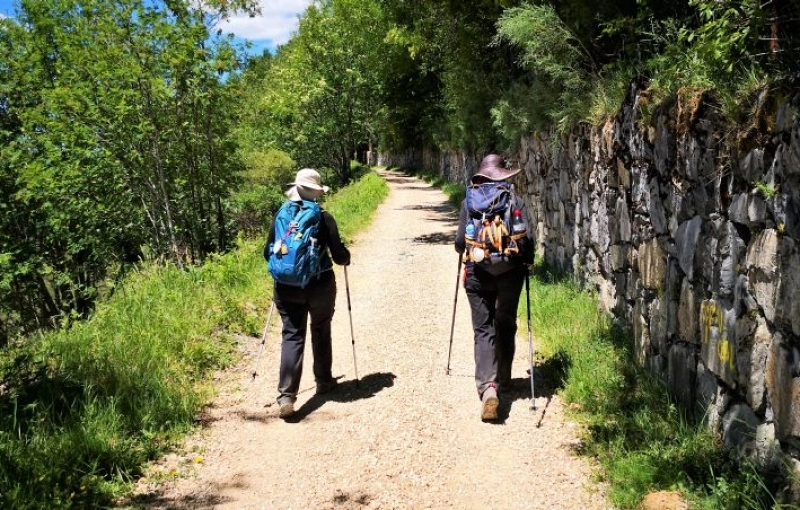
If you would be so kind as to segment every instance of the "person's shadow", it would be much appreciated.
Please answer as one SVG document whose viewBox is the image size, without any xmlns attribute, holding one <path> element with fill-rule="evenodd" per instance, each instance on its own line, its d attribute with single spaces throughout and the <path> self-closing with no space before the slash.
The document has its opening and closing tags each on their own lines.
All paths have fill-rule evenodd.
<svg viewBox="0 0 800 510">
<path fill-rule="evenodd" d="M 298 423 L 329 401 L 338 402 L 350 402 L 370 398 L 383 389 L 393 386 L 396 376 L 392 373 L 373 373 L 356 380 L 350 380 L 342 382 L 329 392 L 321 395 L 316 394 L 309 399 L 290 416 L 284 419 L 288 423 Z"/>
<path fill-rule="evenodd" d="M 512 379 L 509 390 L 500 396 L 500 404 L 498 408 L 498 419 L 491 423 L 498 424 L 504 424 L 509 416 L 512 405 L 519 400 L 528 400 L 527 407 L 539 416 L 536 427 L 540 427 L 546 415 L 550 402 L 557 391 L 563 388 L 564 379 L 570 363 L 562 352 L 540 362 L 534 369 L 534 388 L 537 404 L 536 408 L 531 408 L 531 386 L 529 377 Z"/>
</svg>

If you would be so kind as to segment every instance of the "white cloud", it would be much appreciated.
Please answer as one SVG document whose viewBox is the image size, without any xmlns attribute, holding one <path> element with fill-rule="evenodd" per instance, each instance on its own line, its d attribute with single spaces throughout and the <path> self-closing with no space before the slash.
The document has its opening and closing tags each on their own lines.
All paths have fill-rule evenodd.
<svg viewBox="0 0 800 510">
<path fill-rule="evenodd" d="M 261 15 L 254 18 L 244 15 L 235 16 L 226 21 L 219 23 L 218 28 L 226 33 L 230 33 L 240 38 L 252 41 L 263 41 L 268 40 L 275 46 L 285 43 L 298 28 L 298 18 L 313 0 L 261 0 Z"/>
</svg>

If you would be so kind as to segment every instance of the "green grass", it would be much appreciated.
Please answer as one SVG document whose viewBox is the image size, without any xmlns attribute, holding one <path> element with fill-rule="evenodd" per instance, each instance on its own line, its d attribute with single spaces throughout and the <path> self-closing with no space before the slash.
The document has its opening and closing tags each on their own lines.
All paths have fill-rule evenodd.
<svg viewBox="0 0 800 510">
<path fill-rule="evenodd" d="M 239 248 L 184 271 L 151 262 L 126 278 L 109 301 L 100 305 L 92 318 L 63 330 L 46 333 L 0 352 L 0 508 L 93 508 L 107 506 L 127 491 L 147 461 L 158 456 L 194 427 L 196 414 L 212 398 L 211 374 L 237 360 L 235 333 L 259 337 L 271 293 L 262 251 L 264 239 L 240 240 Z M 329 198 L 325 206 L 332 211 L 347 237 L 365 226 L 376 207 L 386 195 L 387 186 L 376 174 L 370 173 Z"/>
</svg>

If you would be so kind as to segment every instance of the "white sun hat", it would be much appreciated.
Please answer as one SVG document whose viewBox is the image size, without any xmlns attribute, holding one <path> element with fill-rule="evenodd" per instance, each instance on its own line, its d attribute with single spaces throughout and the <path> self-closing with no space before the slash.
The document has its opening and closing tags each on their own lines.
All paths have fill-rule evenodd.
<svg viewBox="0 0 800 510">
<path fill-rule="evenodd" d="M 309 200 L 315 200 L 330 189 L 329 187 L 321 184 L 321 176 L 316 170 L 309 168 L 303 168 L 297 172 L 294 182 L 289 184 L 290 188 L 285 193 L 288 198 L 293 201 L 298 201 L 302 199 Z"/>
</svg>

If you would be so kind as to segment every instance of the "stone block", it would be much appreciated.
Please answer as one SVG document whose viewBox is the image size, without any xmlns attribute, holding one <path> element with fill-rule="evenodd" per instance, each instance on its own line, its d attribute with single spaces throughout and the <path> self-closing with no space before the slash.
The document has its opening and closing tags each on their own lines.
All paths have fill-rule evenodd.
<svg viewBox="0 0 800 510">
<path fill-rule="evenodd" d="M 722 390 L 714 373 L 709 370 L 701 362 L 697 366 L 697 387 L 696 392 L 697 398 L 695 415 L 704 417 L 707 423 L 711 426 L 720 422 L 725 408 L 719 406 L 727 403 L 721 398 Z"/>
<path fill-rule="evenodd" d="M 681 290 L 678 313 L 678 323 L 679 335 L 682 340 L 695 344 L 700 344 L 699 331 L 699 321 L 698 313 L 700 309 L 698 299 L 693 285 L 688 279 L 684 279 Z"/>
<path fill-rule="evenodd" d="M 610 312 L 614 310 L 617 304 L 616 288 L 611 280 L 605 279 L 599 282 L 597 289 L 600 308 L 605 311 Z"/>
<path fill-rule="evenodd" d="M 718 248 L 719 242 L 715 237 L 705 236 L 698 240 L 697 251 L 696 264 L 699 274 L 699 279 L 705 282 L 710 282 L 711 287 L 709 290 L 719 286 L 718 281 L 719 272 L 718 267 L 719 263 Z"/>
<path fill-rule="evenodd" d="M 636 300 L 632 313 L 632 326 L 634 338 L 634 356 L 640 367 L 645 368 L 647 360 L 651 352 L 651 341 L 647 317 L 643 312 L 647 307 L 643 299 L 640 298 Z"/>
<path fill-rule="evenodd" d="M 626 270 L 629 268 L 631 246 L 626 244 L 615 244 L 610 247 L 610 262 L 611 270 L 615 272 Z"/>
<path fill-rule="evenodd" d="M 767 358 L 765 375 L 768 397 L 773 413 L 776 436 L 780 442 L 790 442 L 800 440 L 800 378 L 795 376 L 798 372 L 800 361 L 800 352 L 785 341 L 780 333 L 776 333 Z"/>
<path fill-rule="evenodd" d="M 722 423 L 722 433 L 723 445 L 730 448 L 734 448 L 746 455 L 754 452 L 755 448 L 756 429 L 760 424 L 760 420 L 746 404 L 738 403 L 731 406 L 729 410 L 724 415 Z"/>
<path fill-rule="evenodd" d="M 765 377 L 766 361 L 772 341 L 772 335 L 764 319 L 760 317 L 754 320 L 745 315 L 736 320 L 734 331 L 736 339 L 736 349 L 737 387 L 741 388 L 740 392 L 749 406 L 757 412 L 763 414 L 766 410 L 766 386 Z"/>
<path fill-rule="evenodd" d="M 794 126 L 791 131 L 791 138 L 788 149 L 784 151 L 783 157 L 784 157 L 783 163 L 787 176 L 800 174 L 800 126 Z"/>
<path fill-rule="evenodd" d="M 667 327 L 668 323 L 667 316 L 667 307 L 663 298 L 657 296 L 649 303 L 649 322 L 651 345 L 654 351 L 658 353 L 665 354 L 668 349 L 669 332 Z"/>
<path fill-rule="evenodd" d="M 632 303 L 638 298 L 641 293 L 641 275 L 636 271 L 629 272 L 628 283 L 625 296 L 628 301 Z"/>
<path fill-rule="evenodd" d="M 734 302 L 737 306 L 737 311 L 740 315 L 745 314 L 749 315 L 754 314 L 758 315 L 760 312 L 757 302 L 751 291 L 749 281 L 747 275 L 739 275 L 736 284 Z"/>
<path fill-rule="evenodd" d="M 764 148 L 755 148 L 746 154 L 739 164 L 739 173 L 746 181 L 753 182 L 761 180 L 764 173 Z"/>
<path fill-rule="evenodd" d="M 758 233 L 753 239 L 748 248 L 746 260 L 748 271 L 748 278 L 752 293 L 767 319 L 772 322 L 775 317 L 775 306 L 777 295 L 778 282 L 777 278 L 778 272 L 778 239 L 777 232 L 773 229 L 767 229 Z"/>
<path fill-rule="evenodd" d="M 631 185 L 631 172 L 629 168 L 628 169 L 621 159 L 617 158 L 617 163 L 615 175 L 618 183 L 625 189 L 630 189 Z"/>
<path fill-rule="evenodd" d="M 730 220 L 745 225 L 749 225 L 748 206 L 748 200 L 749 194 L 745 193 L 738 193 L 733 196 L 731 203 L 728 209 L 728 216 Z"/>
<path fill-rule="evenodd" d="M 668 366 L 667 357 L 664 355 L 657 354 L 652 356 L 647 360 L 649 372 L 657 377 L 662 381 L 668 381 Z"/>
<path fill-rule="evenodd" d="M 773 203 L 776 224 L 783 230 L 785 235 L 796 241 L 800 241 L 800 198 L 794 194 L 784 193 L 778 193 Z"/>
<path fill-rule="evenodd" d="M 750 194 L 748 198 L 747 209 L 747 214 L 750 227 L 762 227 L 766 223 L 767 213 L 767 204 L 763 197 L 759 194 Z"/>
<path fill-rule="evenodd" d="M 695 348 L 684 344 L 675 344 L 670 349 L 668 355 L 668 384 L 671 394 L 675 400 L 682 408 L 691 412 L 694 408 L 695 404 L 695 395 L 697 372 L 697 364 Z"/>
<path fill-rule="evenodd" d="M 676 234 L 675 238 L 678 260 L 681 268 L 689 280 L 693 280 L 694 276 L 694 266 L 695 254 L 702 227 L 702 220 L 698 215 L 691 219 L 691 220 L 681 223 Z"/>
<path fill-rule="evenodd" d="M 638 269 L 642 276 L 642 283 L 643 287 L 649 290 L 663 290 L 665 285 L 667 268 L 667 254 L 657 238 L 652 238 L 641 245 L 639 249 L 638 265 Z"/>
<path fill-rule="evenodd" d="M 718 300 L 703 300 L 700 305 L 700 322 L 701 358 L 706 367 L 729 386 L 735 387 L 737 370 L 736 362 L 735 314 L 734 309 L 725 309 Z"/>
<path fill-rule="evenodd" d="M 735 228 L 732 223 L 728 221 L 723 224 L 720 229 L 719 256 L 719 272 L 717 278 L 717 285 L 712 288 L 712 292 L 716 292 L 720 296 L 724 298 L 733 298 L 738 275 L 738 267 L 743 255 L 745 247 Z"/>
<path fill-rule="evenodd" d="M 756 429 L 754 458 L 758 464 L 763 468 L 773 468 L 779 465 L 782 461 L 781 446 L 776 437 L 774 423 L 761 423 Z"/>
<path fill-rule="evenodd" d="M 617 201 L 615 209 L 615 215 L 617 222 L 617 239 L 621 242 L 631 242 L 631 221 L 629 213 L 630 211 L 624 198 L 625 197 L 620 197 Z"/>
<path fill-rule="evenodd" d="M 775 323 L 790 330 L 793 334 L 800 335 L 800 255 L 797 251 L 796 244 L 792 239 L 782 238 L 780 242 L 779 269 L 778 286 L 775 310 Z"/>
<path fill-rule="evenodd" d="M 649 209 L 650 219 L 655 233 L 659 235 L 665 234 L 667 231 L 668 225 L 663 201 L 661 195 L 660 187 L 658 179 L 654 177 L 650 182 L 650 205 Z"/>
</svg>

